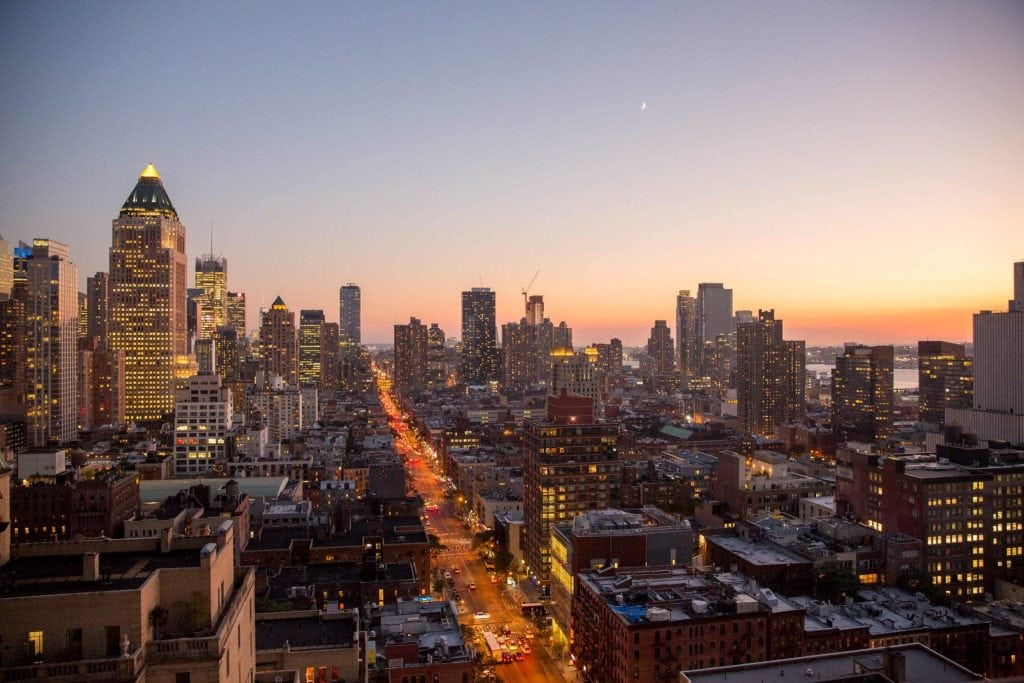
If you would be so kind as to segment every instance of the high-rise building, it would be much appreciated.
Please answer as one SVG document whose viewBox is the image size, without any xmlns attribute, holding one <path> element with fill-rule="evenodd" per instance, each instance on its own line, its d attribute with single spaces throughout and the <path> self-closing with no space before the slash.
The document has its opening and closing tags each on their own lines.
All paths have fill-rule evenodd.
<svg viewBox="0 0 1024 683">
<path fill-rule="evenodd" d="M 783 339 L 783 321 L 774 319 L 774 310 L 759 311 L 757 322 L 741 324 L 737 329 L 736 340 L 737 413 L 741 429 L 747 433 L 763 436 L 773 436 L 775 426 L 793 419 L 802 419 L 804 412 L 806 354 L 803 341 L 787 341 Z"/>
<path fill-rule="evenodd" d="M 86 293 L 82 292 L 77 292 L 77 307 L 78 311 L 77 318 L 77 332 L 76 336 L 79 341 L 84 340 L 88 335 L 88 330 L 87 326 L 88 318 L 88 299 Z"/>
<path fill-rule="evenodd" d="M 497 335 L 495 318 L 496 294 L 489 288 L 481 287 L 462 292 L 462 381 L 466 384 L 484 384 L 497 378 L 497 369 L 494 364 L 497 357 Z"/>
<path fill-rule="evenodd" d="M 194 477 L 210 471 L 213 466 L 227 464 L 226 435 L 233 425 L 231 390 L 222 385 L 220 376 L 212 375 L 195 375 L 189 379 L 186 388 L 177 391 L 175 409 L 175 426 L 174 467 L 175 475 L 181 477 Z"/>
<path fill-rule="evenodd" d="M 394 327 L 394 380 L 396 390 L 401 394 L 407 394 L 419 391 L 425 388 L 427 380 L 427 327 L 414 317 L 410 317 L 409 323 L 405 325 L 397 324 Z"/>
<path fill-rule="evenodd" d="M 81 429 L 92 429 L 108 425 L 119 425 L 124 423 L 125 417 L 123 382 L 125 364 L 123 351 L 115 351 L 102 348 L 97 337 L 87 337 L 81 344 L 79 367 L 79 425 Z"/>
<path fill-rule="evenodd" d="M 536 326 L 540 324 L 544 319 L 544 301 L 542 295 L 530 295 L 526 304 L 525 316 L 528 324 Z"/>
<path fill-rule="evenodd" d="M 24 409 L 25 393 L 25 360 L 26 348 L 25 325 L 25 304 L 19 297 L 0 301 L 0 411 L 19 413 Z"/>
<path fill-rule="evenodd" d="M 279 295 L 273 303 L 270 309 L 263 312 L 260 330 L 260 350 L 263 371 L 268 375 L 279 375 L 284 382 L 293 387 L 298 386 L 298 359 L 297 338 L 294 312 L 290 311 Z"/>
<path fill-rule="evenodd" d="M 1014 263 L 1014 299 L 1010 300 L 1007 312 L 983 311 L 974 315 L 973 324 L 974 346 L 974 408 L 983 411 L 999 411 L 1019 415 L 1024 414 L 1024 261 Z"/>
<path fill-rule="evenodd" d="M 621 387 L 623 383 L 623 352 L 621 339 L 613 338 L 606 344 L 597 344 L 597 369 L 598 381 L 603 391 L 609 391 L 614 388 Z"/>
<path fill-rule="evenodd" d="M 300 310 L 298 339 L 299 357 L 298 363 L 299 382 L 303 385 L 319 386 L 322 372 L 321 360 L 322 350 L 322 327 L 325 321 L 324 311 L 320 310 L 305 310 Z"/>
<path fill-rule="evenodd" d="M 12 292 L 14 273 L 13 257 L 11 251 L 11 246 L 0 235 L 0 301 L 9 299 Z"/>
<path fill-rule="evenodd" d="M 240 336 L 246 336 L 246 296 L 244 292 L 227 292 L 227 313 L 228 325 L 237 331 Z"/>
<path fill-rule="evenodd" d="M 214 345 L 214 372 L 226 382 L 231 382 L 241 378 L 241 358 L 239 350 L 239 337 L 241 332 L 231 326 L 218 328 L 214 333 L 213 339 Z"/>
<path fill-rule="evenodd" d="M 537 327 L 528 323 L 528 319 L 524 318 L 520 322 L 507 323 L 502 326 L 502 376 L 504 385 L 508 388 L 522 389 L 528 387 L 536 381 L 536 341 Z"/>
<path fill-rule="evenodd" d="M 867 346 L 847 344 L 842 355 L 837 357 L 836 366 L 832 371 L 832 388 L 833 430 L 837 436 L 846 440 L 871 442 L 884 440 L 892 434 L 894 402 L 894 350 L 892 346 Z"/>
<path fill-rule="evenodd" d="M 346 355 L 358 348 L 361 344 L 361 291 L 358 285 L 350 283 L 341 287 L 339 293 L 339 333 L 342 351 Z"/>
<path fill-rule="evenodd" d="M 443 386 L 447 380 L 447 364 L 444 332 L 437 323 L 432 323 L 427 332 L 427 383 L 434 386 Z"/>
<path fill-rule="evenodd" d="M 536 371 L 536 377 L 538 381 L 547 381 L 550 377 L 550 353 L 556 347 L 554 343 L 554 326 L 549 319 L 543 318 L 536 326 L 536 346 L 537 350 Z"/>
<path fill-rule="evenodd" d="M 617 451 L 619 431 L 619 424 L 598 422 L 594 416 L 594 403 L 592 399 L 563 392 L 557 396 L 549 396 L 546 419 L 526 418 L 523 425 L 524 475 L 523 495 L 524 547 L 529 572 L 547 587 L 551 568 L 550 547 L 552 525 L 568 522 L 587 511 L 604 509 L 613 506 L 620 468 Z"/>
<path fill-rule="evenodd" d="M 94 276 L 87 278 L 87 336 L 96 338 L 100 349 L 107 349 L 109 338 L 109 275 L 105 272 L 97 272 Z"/>
<path fill-rule="evenodd" d="M 697 315 L 697 299 L 691 296 L 689 290 L 680 290 L 677 295 L 676 308 L 676 340 L 677 348 L 676 363 L 685 383 L 689 379 L 699 375 L 698 352 L 702 343 L 699 337 L 699 331 Z"/>
<path fill-rule="evenodd" d="M 196 259 L 195 268 L 195 287 L 203 292 L 198 299 L 202 305 L 199 323 L 198 338 L 208 339 L 212 338 L 217 328 L 227 326 L 228 322 L 227 261 L 225 257 L 218 257 L 211 253 Z"/>
<path fill-rule="evenodd" d="M 338 323 L 329 323 L 325 322 L 322 327 L 321 334 L 321 356 L 320 389 L 324 391 L 335 391 L 339 386 L 340 360 L 340 340 Z"/>
<path fill-rule="evenodd" d="M 113 242 L 110 252 L 110 317 L 109 348 L 125 352 L 125 402 L 127 419 L 133 421 L 162 420 L 173 411 L 177 369 L 188 358 L 186 307 L 187 267 L 185 248 L 186 233 L 154 167 L 149 164 L 113 222 Z"/>
<path fill-rule="evenodd" d="M 647 345 L 647 354 L 652 359 L 654 372 L 663 377 L 671 374 L 674 370 L 674 346 L 670 331 L 665 320 L 656 320 L 651 330 Z"/>
<path fill-rule="evenodd" d="M 945 424 L 958 426 L 976 435 L 983 441 L 995 440 L 1024 445 L 1024 261 L 1014 263 L 1014 296 L 1005 312 L 982 311 L 974 315 L 973 324 L 974 345 L 973 367 L 974 377 L 972 409 L 948 408 L 945 417 Z M 15 254 L 15 289 L 17 289 L 17 248 Z"/>
<path fill-rule="evenodd" d="M 919 406 L 920 421 L 943 426 L 946 408 L 970 408 L 973 400 L 973 359 L 965 355 L 964 345 L 941 341 L 919 341 L 918 346 Z"/>
<path fill-rule="evenodd" d="M 723 283 L 699 283 L 696 303 L 697 323 L 697 332 L 699 344 L 698 353 L 698 360 L 704 373 L 705 358 L 709 343 L 713 343 L 720 334 L 733 335 L 735 331 L 733 313 L 732 289 L 725 289 Z"/>
<path fill-rule="evenodd" d="M 565 321 L 561 321 L 558 326 L 553 327 L 552 332 L 552 349 L 563 348 L 573 348 L 573 335 L 572 328 L 567 325 Z"/>
<path fill-rule="evenodd" d="M 187 346 L 191 352 L 194 347 L 195 342 L 201 338 L 200 334 L 201 322 L 204 316 L 203 312 L 204 300 L 204 290 L 196 288 L 186 288 L 186 328 Z"/>
<path fill-rule="evenodd" d="M 578 352 L 570 348 L 562 347 L 551 351 L 551 378 L 549 384 L 549 394 L 553 396 L 561 395 L 563 391 L 570 395 L 583 396 L 592 399 L 596 408 L 600 400 L 600 386 L 597 368 L 598 350 L 592 346 Z"/>
<path fill-rule="evenodd" d="M 37 447 L 59 445 L 75 439 L 77 435 L 78 330 L 77 267 L 70 260 L 70 248 L 66 245 L 49 239 L 34 239 L 31 253 L 26 263 L 26 286 L 25 295 L 27 440 L 30 446 Z"/>
</svg>

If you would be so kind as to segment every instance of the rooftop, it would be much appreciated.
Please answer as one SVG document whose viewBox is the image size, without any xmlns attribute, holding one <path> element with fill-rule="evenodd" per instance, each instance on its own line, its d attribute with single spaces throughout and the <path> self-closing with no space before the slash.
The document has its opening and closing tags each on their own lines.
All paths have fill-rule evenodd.
<svg viewBox="0 0 1024 683">
<path fill-rule="evenodd" d="M 313 613 L 302 616 L 283 618 L 269 618 L 265 614 L 255 621 L 255 631 L 256 649 L 260 651 L 282 649 L 288 646 L 291 650 L 302 649 L 326 649 L 348 647 L 353 647 L 353 637 L 356 631 L 353 620 L 349 618 L 323 618 L 318 614 Z"/>
<path fill-rule="evenodd" d="M 982 676 L 971 672 L 923 645 L 915 643 L 884 649 L 879 648 L 722 667 L 683 672 L 682 680 L 691 683 L 716 683 L 727 680 L 733 683 L 762 683 L 767 680 L 883 681 L 893 679 L 886 675 L 886 653 L 902 654 L 905 663 L 906 681 L 931 681 L 949 683 L 983 680 Z"/>
</svg>

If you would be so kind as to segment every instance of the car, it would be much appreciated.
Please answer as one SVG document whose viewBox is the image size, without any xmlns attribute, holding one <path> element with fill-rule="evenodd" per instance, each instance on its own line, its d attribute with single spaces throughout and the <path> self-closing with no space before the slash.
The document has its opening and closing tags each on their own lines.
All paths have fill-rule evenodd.
<svg viewBox="0 0 1024 683">
<path fill-rule="evenodd" d="M 487 612 L 483 611 L 479 611 L 474 614 L 474 619 L 481 620 L 485 619 L 489 619 L 491 615 Z"/>
<path fill-rule="evenodd" d="M 514 654 L 514 658 L 516 662 L 520 662 L 524 661 L 525 657 L 525 655 L 521 652 L 517 652 Z"/>
<path fill-rule="evenodd" d="M 454 599 L 458 601 L 460 601 L 463 599 L 461 594 L 459 591 L 455 591 L 453 594 Z"/>
<path fill-rule="evenodd" d="M 489 579 L 490 583 L 493 584 L 497 584 L 498 582 L 498 578 L 496 575 L 492 574 Z"/>
<path fill-rule="evenodd" d="M 476 585 L 475 582 L 470 582 L 468 585 L 468 589 L 471 590 L 471 591 L 476 589 Z"/>
<path fill-rule="evenodd" d="M 463 571 L 462 570 L 461 568 L 456 566 L 452 568 L 452 572 L 455 574 L 459 574 Z"/>
<path fill-rule="evenodd" d="M 530 654 L 532 651 L 532 649 L 528 643 L 524 642 L 521 647 L 524 654 Z"/>
<path fill-rule="evenodd" d="M 452 579 L 452 575 L 451 572 L 447 571 L 444 572 L 444 577 L 446 580 L 450 580 Z"/>
</svg>

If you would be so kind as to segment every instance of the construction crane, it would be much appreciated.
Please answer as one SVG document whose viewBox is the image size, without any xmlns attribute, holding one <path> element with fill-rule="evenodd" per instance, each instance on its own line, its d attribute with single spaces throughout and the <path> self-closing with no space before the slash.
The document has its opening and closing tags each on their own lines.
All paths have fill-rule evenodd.
<svg viewBox="0 0 1024 683">
<path fill-rule="evenodd" d="M 533 277 L 530 281 L 528 285 L 521 289 L 524 300 L 524 310 L 525 312 L 527 307 L 528 301 L 528 293 L 530 289 L 539 275 L 540 270 L 538 269 Z"/>
</svg>

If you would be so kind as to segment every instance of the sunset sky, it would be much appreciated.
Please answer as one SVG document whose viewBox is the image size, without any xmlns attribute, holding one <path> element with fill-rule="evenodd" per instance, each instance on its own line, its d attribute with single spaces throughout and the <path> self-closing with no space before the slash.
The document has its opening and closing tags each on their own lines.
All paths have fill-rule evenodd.
<svg viewBox="0 0 1024 683">
<path fill-rule="evenodd" d="M 483 284 L 497 291 L 499 324 L 522 316 L 521 288 L 540 270 L 531 292 L 544 295 L 550 318 L 573 325 L 577 345 L 618 336 L 627 344 L 644 343 L 654 319 L 673 319 L 676 292 L 710 280 L 733 288 L 736 309 L 774 308 L 789 338 L 821 343 L 970 340 L 972 311 L 1006 307 L 1014 260 L 1024 259 L 1024 2 L 409 3 L 60 3 L 0 2 L 0 234 L 10 242 L 44 236 L 69 243 L 82 277 L 107 269 L 112 220 L 147 162 L 155 164 L 188 232 L 189 260 L 213 247 L 228 259 L 230 289 L 248 292 L 250 328 L 257 324 L 256 309 L 281 295 L 291 309 L 320 308 L 337 321 L 339 284 L 354 282 L 362 287 L 364 342 L 391 342 L 393 325 L 414 316 L 459 335 L 459 291 Z"/>
</svg>

